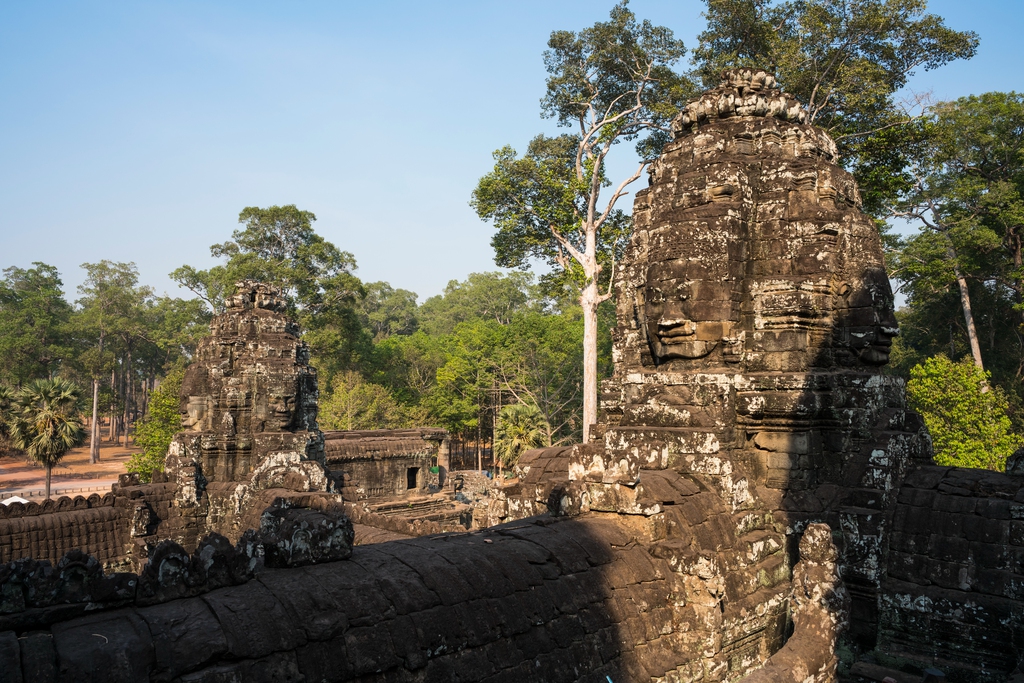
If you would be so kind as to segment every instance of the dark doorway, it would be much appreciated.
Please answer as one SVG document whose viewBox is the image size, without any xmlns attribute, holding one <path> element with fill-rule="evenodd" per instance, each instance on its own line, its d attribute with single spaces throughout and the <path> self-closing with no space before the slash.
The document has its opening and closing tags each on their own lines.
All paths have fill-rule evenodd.
<svg viewBox="0 0 1024 683">
<path fill-rule="evenodd" d="M 408 468 L 407 473 L 407 489 L 416 489 L 419 469 L 420 468 Z"/>
</svg>

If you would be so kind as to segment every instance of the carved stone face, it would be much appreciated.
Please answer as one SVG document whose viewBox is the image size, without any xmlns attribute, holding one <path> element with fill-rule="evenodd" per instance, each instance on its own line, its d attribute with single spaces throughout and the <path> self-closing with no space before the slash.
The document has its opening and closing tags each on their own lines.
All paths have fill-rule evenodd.
<svg viewBox="0 0 1024 683">
<path fill-rule="evenodd" d="M 289 429 L 293 424 L 297 402 L 297 391 L 289 387 L 278 387 L 270 391 L 268 402 L 265 429 L 267 431 L 279 431 Z"/>
<path fill-rule="evenodd" d="M 839 292 L 841 338 L 860 361 L 868 365 L 879 366 L 888 363 L 891 351 L 892 341 L 899 333 L 894 311 L 894 299 L 887 275 L 880 266 L 866 269 L 862 276 L 842 285 Z"/>
<path fill-rule="evenodd" d="M 696 359 L 705 357 L 715 350 L 731 329 L 731 285 L 703 280 L 688 280 L 686 276 L 686 261 L 670 260 L 652 264 L 648 267 L 643 292 L 642 313 L 652 354 L 657 362 L 675 359 Z"/>
<path fill-rule="evenodd" d="M 208 397 L 202 396 L 189 396 L 187 402 L 185 411 L 182 417 L 182 428 L 187 431 L 203 431 L 206 421 L 206 419 L 210 412 L 210 402 Z"/>
</svg>

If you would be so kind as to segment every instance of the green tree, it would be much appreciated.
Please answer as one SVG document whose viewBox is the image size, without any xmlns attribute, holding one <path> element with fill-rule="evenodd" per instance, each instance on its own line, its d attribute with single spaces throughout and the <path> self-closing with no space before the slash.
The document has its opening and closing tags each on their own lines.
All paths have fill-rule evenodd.
<svg viewBox="0 0 1024 683">
<path fill-rule="evenodd" d="M 743 66 L 763 68 L 774 72 L 781 84 L 807 106 L 811 123 L 827 130 L 838 144 L 841 162 L 854 174 L 860 186 L 866 210 L 877 217 L 885 216 L 888 205 L 913 182 L 905 168 L 919 153 L 921 135 L 915 103 L 903 104 L 898 98 L 916 69 L 932 70 L 956 59 L 968 59 L 975 54 L 979 42 L 975 33 L 954 31 L 945 25 L 942 18 L 926 12 L 925 0 L 707 0 L 707 25 L 693 54 L 696 74 L 707 88 L 717 85 L 723 68 Z"/>
<path fill-rule="evenodd" d="M 12 405 L 9 427 L 12 444 L 17 448 L 26 452 L 28 456 L 46 468 L 45 496 L 50 497 L 52 468 L 59 463 L 67 451 L 81 443 L 85 434 L 79 409 L 81 390 L 67 379 L 40 379 L 29 383 L 18 392 Z"/>
<path fill-rule="evenodd" d="M 365 374 L 371 381 L 386 386 L 406 410 L 417 409 L 424 415 L 420 424 L 444 426 L 462 443 L 481 443 L 493 434 L 493 426 L 502 407 L 514 403 L 536 404 L 546 419 L 547 439 L 554 443 L 579 441 L 581 435 L 582 375 L 582 312 L 574 302 L 542 297 L 530 273 L 474 273 L 463 282 L 451 281 L 443 294 L 426 300 L 417 313 L 422 326 L 413 335 L 385 337 L 375 348 L 373 370 Z M 602 368 L 610 368 L 610 342 L 598 347 Z M 609 326 L 614 322 L 606 316 L 612 307 L 603 307 L 601 322 Z"/>
<path fill-rule="evenodd" d="M 69 327 L 73 307 L 65 300 L 62 288 L 63 284 L 57 270 L 53 267 L 36 261 L 32 268 L 24 269 L 13 267 L 5 269 L 0 284 L 0 375 L 12 383 L 19 385 L 31 379 L 51 377 L 63 368 L 65 362 L 75 354 Z"/>
<path fill-rule="evenodd" d="M 628 218 L 616 205 L 668 139 L 670 120 L 692 90 L 688 80 L 670 68 L 685 54 L 684 46 L 669 29 L 638 21 L 623 1 L 612 9 L 610 19 L 578 32 L 556 31 L 551 34 L 544 60 L 549 75 L 546 93 L 541 102 L 543 114 L 576 131 L 554 138 L 539 136 L 533 140 L 522 158 L 509 146 L 495 152 L 495 168 L 480 180 L 470 203 L 482 219 L 493 222 L 496 232 L 492 240 L 497 265 L 525 269 L 533 258 L 549 263 L 561 281 L 574 283 L 583 313 L 583 428 L 585 441 L 596 418 L 597 398 L 598 306 L 611 296 L 610 287 L 602 292 L 602 283 L 610 283 L 616 255 L 623 247 L 631 225 Z M 634 141 L 641 158 L 634 172 L 620 181 L 604 200 L 602 193 L 610 184 L 606 162 L 616 143 Z"/>
<path fill-rule="evenodd" d="M 180 368 L 168 374 L 149 398 L 147 413 L 136 429 L 135 443 L 143 449 L 141 453 L 133 454 L 126 466 L 127 471 L 140 474 L 140 480 L 147 483 L 151 481 L 154 472 L 163 470 L 168 449 L 175 434 L 181 429 L 180 394 L 184 372 Z"/>
<path fill-rule="evenodd" d="M 1024 96 L 1014 93 L 986 93 L 936 105 L 930 112 L 926 152 L 915 165 L 916 183 L 903 199 L 901 215 L 915 221 L 922 231 L 904 243 L 896 258 L 896 274 L 908 295 L 908 302 L 925 328 L 946 329 L 942 319 L 958 308 L 950 305 L 957 297 L 963 324 L 959 326 L 976 365 L 994 370 L 993 376 L 1006 386 L 1019 386 L 1024 371 L 1024 261 L 1022 257 L 1024 230 Z M 987 335 L 990 349 L 983 363 L 983 345 Z"/>
<path fill-rule="evenodd" d="M 495 458 L 504 467 L 514 467 L 523 453 L 528 450 L 550 444 L 547 435 L 550 431 L 540 410 L 535 405 L 520 403 L 506 406 L 502 408 L 495 426 L 494 447 Z"/>
<path fill-rule="evenodd" d="M 963 467 L 984 468 L 1000 471 L 1004 468 L 1006 459 L 1024 442 L 1021 436 L 1011 433 L 1011 424 L 1007 414 L 1008 406 L 1004 393 L 997 388 L 988 391 L 988 373 L 974 365 L 969 357 L 955 364 L 943 355 L 938 355 L 911 369 L 907 390 L 910 405 L 921 414 L 931 435 L 935 450 L 934 460 L 937 464 Z"/>
<path fill-rule="evenodd" d="M 391 390 L 393 395 L 405 405 L 413 406 L 421 404 L 425 397 L 436 383 L 436 370 L 444 364 L 445 355 L 441 337 L 427 334 L 421 329 L 410 335 L 397 335 L 383 339 L 374 350 L 374 365 L 371 379 L 376 383 L 386 386 Z"/>
<path fill-rule="evenodd" d="M 571 307 L 564 311 L 553 313 L 530 311 L 518 313 L 502 329 L 493 349 L 486 353 L 499 391 L 499 404 L 520 403 L 535 406 L 544 418 L 545 439 L 548 444 L 578 441 L 581 435 L 580 412 L 582 401 L 582 350 L 578 342 L 584 325 L 579 307 Z"/>
<path fill-rule="evenodd" d="M 492 353 L 499 345 L 503 327 L 495 321 L 478 319 L 460 323 L 452 334 L 442 337 L 440 341 L 444 362 L 436 371 L 436 382 L 425 397 L 423 402 L 430 415 L 450 432 L 474 439 L 476 444 L 477 468 L 482 470 L 482 453 L 484 432 L 487 415 L 496 391 L 496 380 L 493 372 Z"/>
<path fill-rule="evenodd" d="M 104 260 L 94 264 L 82 264 L 87 273 L 84 282 L 77 288 L 82 296 L 78 301 L 79 311 L 77 319 L 80 334 L 95 346 L 80 356 L 92 380 L 92 408 L 90 461 L 94 463 L 99 461 L 99 399 L 101 378 L 116 371 L 117 358 L 112 351 L 112 343 L 119 339 L 135 341 L 140 333 L 140 317 L 148 299 L 152 297 L 152 289 L 138 284 L 138 271 L 134 263 L 121 263 Z M 113 379 L 111 389 L 116 392 L 116 383 Z M 111 407 L 111 421 L 113 426 L 114 411 Z"/>
<path fill-rule="evenodd" d="M 362 324 L 372 332 L 374 343 L 394 335 L 408 335 L 414 333 L 418 327 L 417 306 L 417 294 L 408 290 L 396 289 L 386 282 L 372 282 L 364 285 L 365 294 L 359 302 L 358 308 Z"/>
<path fill-rule="evenodd" d="M 146 338 L 154 347 L 148 351 L 153 354 L 148 360 L 152 366 L 152 370 L 172 368 L 192 358 L 200 340 L 209 334 L 209 324 L 213 314 L 201 300 L 161 296 L 150 301 L 145 312 L 147 332 Z"/>
<path fill-rule="evenodd" d="M 356 371 L 347 371 L 340 377 L 334 379 L 332 392 L 320 407 L 319 421 L 322 428 L 336 430 L 392 429 L 410 426 L 408 415 L 386 387 L 365 381 Z"/>
<path fill-rule="evenodd" d="M 248 278 L 282 287 L 288 295 L 291 303 L 303 311 L 315 313 L 341 302 L 351 303 L 361 292 L 361 285 L 351 272 L 357 267 L 352 253 L 342 251 L 314 231 L 312 225 L 317 218 L 312 212 L 301 210 L 294 205 L 264 207 L 247 207 L 240 212 L 238 222 L 246 227 L 233 231 L 231 240 L 210 246 L 211 255 L 225 260 L 224 264 L 202 272 L 186 265 L 170 273 L 172 278 L 208 303 L 215 312 L 223 310 L 224 298 L 232 293 L 235 283 Z"/>
<path fill-rule="evenodd" d="M 11 415 L 11 409 L 15 395 L 15 392 L 7 384 L 0 383 L 0 453 L 5 453 L 9 450 L 10 442 L 9 422 Z"/>
<path fill-rule="evenodd" d="M 514 271 L 506 274 L 498 272 L 471 273 L 464 282 L 453 280 L 448 282 L 443 294 L 428 298 L 418 310 L 422 328 L 431 335 L 451 334 L 460 323 L 475 320 L 492 320 L 499 324 L 507 324 L 513 315 L 520 311 L 535 310 L 540 307 L 532 274 Z"/>
</svg>

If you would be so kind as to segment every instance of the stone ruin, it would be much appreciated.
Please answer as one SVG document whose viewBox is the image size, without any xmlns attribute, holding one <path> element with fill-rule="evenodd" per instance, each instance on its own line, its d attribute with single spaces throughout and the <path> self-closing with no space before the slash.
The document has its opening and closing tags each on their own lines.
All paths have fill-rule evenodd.
<svg viewBox="0 0 1024 683">
<path fill-rule="evenodd" d="M 472 509 L 457 500 L 453 481 L 449 481 L 449 437 L 446 430 L 437 428 L 330 431 L 324 433 L 327 466 L 346 504 L 346 509 L 356 526 L 356 545 L 407 536 L 466 530 L 473 526 Z"/>
<path fill-rule="evenodd" d="M 302 509 L 318 511 L 308 521 L 320 524 L 333 515 L 329 528 L 352 527 L 341 511 L 341 498 L 325 465 L 324 440 L 316 422 L 318 393 L 315 370 L 308 365 L 308 346 L 298 338 L 298 327 L 285 316 L 286 302 L 279 289 L 253 282 L 242 282 L 226 303 L 226 311 L 213 319 L 210 336 L 202 340 L 183 380 L 182 397 L 183 431 L 174 436 L 163 472 L 155 472 L 152 483 L 141 484 L 137 475 L 122 475 L 109 495 L 8 506 L 0 523 L 0 556 L 5 560 L 27 557 L 57 562 L 66 550 L 79 549 L 96 556 L 108 569 L 139 569 L 152 564 L 153 553 L 170 540 L 182 552 L 195 549 L 213 534 L 231 546 L 282 515 L 292 518 Z"/>
<path fill-rule="evenodd" d="M 177 438 L 167 480 L 143 487 L 127 481 L 108 496 L 0 513 L 0 539 L 16 538 L 0 559 L 35 554 L 0 568 L 0 668 L 12 680 L 197 681 L 687 681 L 804 682 L 937 680 L 1007 681 L 1024 657 L 1024 476 L 934 466 L 919 417 L 907 410 L 901 381 L 882 372 L 896 328 L 878 233 L 863 211 L 854 179 L 836 164 L 835 144 L 765 72 L 739 69 L 685 108 L 634 209 L 635 231 L 617 281 L 617 326 L 613 333 L 615 373 L 602 389 L 602 414 L 593 443 L 530 452 L 521 459 L 522 480 L 489 506 L 491 528 L 471 533 L 441 533 L 350 548 L 352 528 L 343 516 L 315 422 L 315 377 L 273 291 L 254 285 L 228 310 L 185 387 L 192 429 Z M 144 566 L 141 574 L 103 574 L 96 560 L 72 551 L 52 565 L 38 559 L 87 530 L 102 529 L 109 556 Z"/>
<path fill-rule="evenodd" d="M 169 449 L 164 477 L 174 492 L 166 522 L 156 524 L 155 534 L 192 547 L 210 530 L 235 540 L 252 523 L 252 515 L 266 508 L 265 491 L 280 490 L 329 493 L 334 488 L 325 465 L 324 438 L 317 425 L 317 372 L 310 366 L 308 346 L 299 339 L 298 325 L 286 318 L 287 302 L 278 289 L 254 282 L 242 282 L 226 302 L 226 311 L 211 322 L 211 335 L 202 340 L 182 382 L 183 431 L 176 435 Z"/>
</svg>

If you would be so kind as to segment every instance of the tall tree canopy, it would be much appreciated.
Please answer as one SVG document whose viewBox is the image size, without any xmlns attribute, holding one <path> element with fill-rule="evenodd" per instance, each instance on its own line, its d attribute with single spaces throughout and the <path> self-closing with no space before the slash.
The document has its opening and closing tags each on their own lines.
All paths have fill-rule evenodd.
<svg viewBox="0 0 1024 683">
<path fill-rule="evenodd" d="M 967 59 L 976 54 L 978 35 L 948 28 L 941 17 L 927 13 L 927 0 L 705 0 L 707 25 L 693 54 L 696 73 L 706 87 L 717 85 L 723 67 L 754 66 L 773 71 L 784 88 L 807 105 L 812 123 L 829 131 L 838 144 L 842 162 L 855 174 L 861 188 L 866 210 L 879 218 L 885 214 L 887 204 L 913 181 L 905 170 L 922 138 L 914 104 L 901 102 L 898 95 L 916 69 L 932 70 L 956 59 Z"/>
<path fill-rule="evenodd" d="M 693 90 L 688 80 L 671 68 L 685 53 L 684 45 L 667 28 L 639 21 L 622 1 L 611 10 L 610 19 L 579 32 L 556 31 L 551 34 L 544 60 L 548 74 L 546 94 L 541 101 L 542 114 L 575 131 L 556 137 L 539 136 L 531 141 L 524 157 L 508 146 L 494 152 L 495 168 L 480 180 L 470 203 L 482 219 L 493 222 L 496 232 L 492 240 L 498 266 L 526 268 L 532 258 L 552 264 L 556 280 L 575 286 L 583 313 L 583 425 L 585 441 L 597 412 L 598 306 L 612 294 L 600 285 L 610 282 L 616 253 L 623 248 L 630 226 L 629 217 L 616 205 L 668 139 L 670 120 Z M 601 194 L 614 183 L 607 175 L 607 159 L 613 148 L 622 141 L 634 141 L 641 160 L 633 173 L 617 181 L 605 197 Z"/>
<path fill-rule="evenodd" d="M 373 282 L 364 285 L 365 294 L 358 306 L 359 314 L 363 325 L 371 330 L 375 343 L 394 335 L 407 335 L 415 332 L 419 324 L 417 313 L 417 294 L 408 290 L 393 288 L 388 282 Z"/>
<path fill-rule="evenodd" d="M 895 275 L 909 299 L 902 323 L 907 333 L 903 345 L 914 353 L 913 362 L 945 350 L 954 358 L 969 352 L 977 366 L 990 370 L 995 383 L 1004 387 L 1017 414 L 1024 399 L 1021 384 L 1024 379 L 1024 155 L 1024 95 L 994 92 L 934 105 L 926 122 L 928 137 L 924 152 L 912 167 L 916 182 L 903 198 L 900 209 L 921 231 L 905 241 L 894 257 Z"/>
<path fill-rule="evenodd" d="M 356 295 L 361 294 L 360 284 L 351 273 L 357 265 L 352 254 L 341 250 L 314 231 L 312 225 L 317 218 L 312 212 L 301 210 L 294 205 L 264 207 L 247 207 L 240 212 L 238 222 L 246 227 L 232 232 L 232 240 L 210 246 L 211 256 L 225 259 L 225 264 L 206 270 L 199 270 L 186 265 L 172 272 L 170 276 L 182 286 L 191 290 L 218 312 L 223 309 L 223 299 L 233 291 L 234 283 L 247 278 L 283 287 L 295 306 L 313 314 L 340 302 L 351 302 Z"/>
<path fill-rule="evenodd" d="M 6 268 L 0 281 L 0 376 L 14 384 L 21 384 L 31 379 L 51 377 L 62 368 L 64 361 L 75 355 L 74 342 L 70 327 L 73 309 L 64 297 L 62 289 L 63 283 L 55 267 L 37 262 L 27 269 L 12 267 Z"/>
<path fill-rule="evenodd" d="M 82 296 L 77 302 L 80 308 L 77 318 L 80 332 L 90 343 L 91 348 L 80 356 L 92 380 L 92 396 L 91 447 L 90 460 L 94 463 L 99 460 L 99 422 L 100 380 L 109 373 L 116 372 L 117 356 L 112 352 L 115 342 L 124 342 L 130 346 L 141 336 L 141 321 L 148 302 L 152 297 L 152 289 L 138 284 L 138 269 L 134 263 L 121 263 L 105 260 L 92 264 L 83 264 L 86 274 L 85 282 L 77 288 Z M 113 406 L 110 417 L 113 423 Z M 131 365 L 130 355 L 126 362 Z"/>
</svg>

